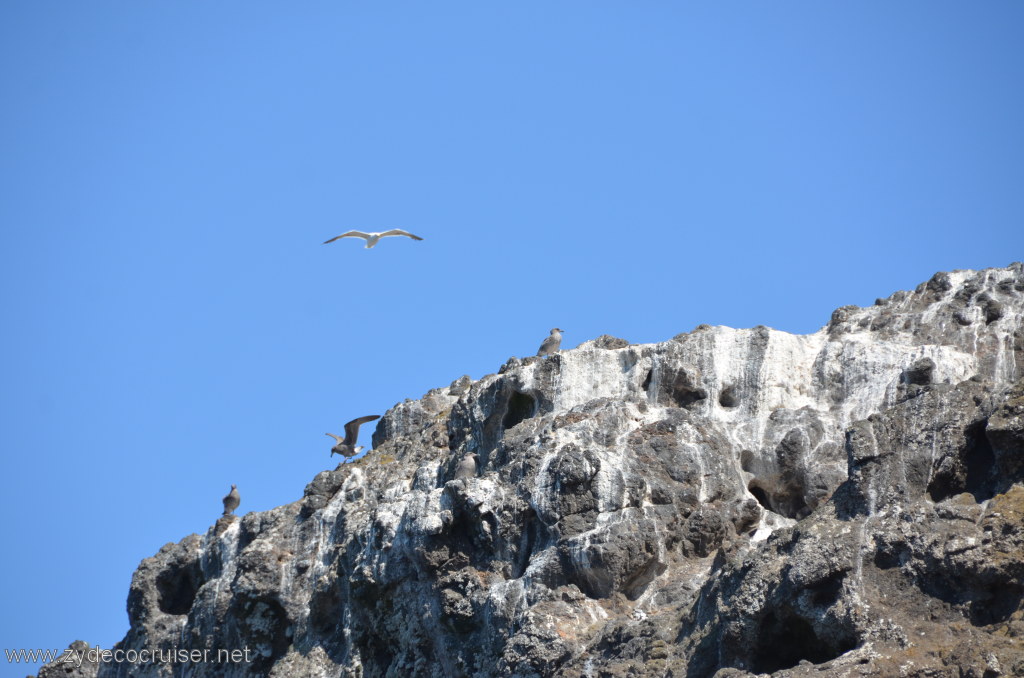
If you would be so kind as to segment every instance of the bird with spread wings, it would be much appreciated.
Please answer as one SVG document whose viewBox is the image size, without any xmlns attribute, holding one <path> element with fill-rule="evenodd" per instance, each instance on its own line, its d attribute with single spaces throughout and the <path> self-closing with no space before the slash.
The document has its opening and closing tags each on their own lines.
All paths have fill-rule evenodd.
<svg viewBox="0 0 1024 678">
<path fill-rule="evenodd" d="M 322 244 L 327 244 L 346 237 L 356 237 L 366 239 L 366 249 L 372 248 L 378 243 L 381 238 L 391 236 L 404 236 L 419 241 L 424 239 L 420 237 L 401 229 L 393 229 L 383 232 L 365 232 L 352 230 L 330 239 Z"/>
<path fill-rule="evenodd" d="M 344 426 L 345 434 L 344 438 L 335 434 L 327 433 L 326 435 L 335 439 L 337 444 L 332 447 L 331 451 L 331 455 L 338 454 L 342 455 L 346 460 L 357 455 L 364 447 L 355 445 L 358 435 L 360 425 L 380 418 L 380 415 L 371 415 L 358 418 L 348 422 Z"/>
</svg>

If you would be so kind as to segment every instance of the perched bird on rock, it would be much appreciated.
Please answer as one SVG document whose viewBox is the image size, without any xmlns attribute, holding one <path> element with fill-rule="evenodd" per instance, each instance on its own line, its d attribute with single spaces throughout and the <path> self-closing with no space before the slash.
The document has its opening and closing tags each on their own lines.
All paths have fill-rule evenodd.
<svg viewBox="0 0 1024 678">
<path fill-rule="evenodd" d="M 363 446 L 356 446 L 359 428 L 361 424 L 378 419 L 381 415 L 371 415 L 358 418 L 348 422 L 344 425 L 345 434 L 344 439 L 340 436 L 330 433 L 325 434 L 335 439 L 338 443 L 331 448 L 331 455 L 339 454 L 347 459 L 355 456 L 363 449 Z"/>
<path fill-rule="evenodd" d="M 476 477 L 477 473 L 479 456 L 474 453 L 463 456 L 456 468 L 455 479 L 459 479 Z"/>
<path fill-rule="evenodd" d="M 240 505 L 240 495 L 235 484 L 231 484 L 231 490 L 223 499 L 224 510 L 222 515 L 227 515 L 232 514 L 235 509 Z"/>
<path fill-rule="evenodd" d="M 419 241 L 424 239 L 401 229 L 392 229 L 384 232 L 370 232 L 370 233 L 353 230 L 342 234 L 326 241 L 322 244 L 328 244 L 342 238 L 349 237 L 358 237 L 366 240 L 366 249 L 373 248 L 381 238 L 391 236 L 404 236 Z"/>
<path fill-rule="evenodd" d="M 537 353 L 538 356 L 543 356 L 552 354 L 558 351 L 562 337 L 562 330 L 558 328 L 555 328 L 550 331 L 550 336 L 543 341 Z"/>
</svg>

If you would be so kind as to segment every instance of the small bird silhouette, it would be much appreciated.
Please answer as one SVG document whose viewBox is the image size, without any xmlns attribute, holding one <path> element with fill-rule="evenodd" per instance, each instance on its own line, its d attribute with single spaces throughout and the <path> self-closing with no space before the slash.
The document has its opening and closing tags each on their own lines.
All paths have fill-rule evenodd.
<svg viewBox="0 0 1024 678">
<path fill-rule="evenodd" d="M 344 438 L 335 434 L 329 433 L 324 434 L 335 439 L 338 443 L 331 448 L 331 455 L 339 454 L 348 459 L 357 455 L 363 448 L 363 446 L 355 446 L 360 425 L 380 418 L 380 415 L 370 415 L 355 419 L 346 423 L 344 427 L 345 433 Z"/>
<path fill-rule="evenodd" d="M 235 484 L 231 484 L 231 491 L 223 499 L 224 510 L 223 515 L 227 515 L 232 514 L 235 509 L 240 505 L 240 495 Z"/>
<path fill-rule="evenodd" d="M 391 236 L 404 236 L 419 241 L 424 239 L 401 229 L 392 229 L 384 232 L 373 232 L 369 233 L 355 230 L 349 231 L 326 241 L 322 244 L 328 244 L 342 238 L 349 237 L 358 237 L 366 240 L 366 249 L 373 248 L 381 238 Z"/>
<path fill-rule="evenodd" d="M 462 457 L 456 468 L 455 479 L 470 478 L 477 476 L 479 455 L 472 453 Z"/>
<path fill-rule="evenodd" d="M 558 328 L 555 328 L 550 331 L 550 336 L 545 339 L 540 346 L 537 355 L 540 356 L 550 355 L 558 351 L 562 337 L 562 330 Z"/>
</svg>

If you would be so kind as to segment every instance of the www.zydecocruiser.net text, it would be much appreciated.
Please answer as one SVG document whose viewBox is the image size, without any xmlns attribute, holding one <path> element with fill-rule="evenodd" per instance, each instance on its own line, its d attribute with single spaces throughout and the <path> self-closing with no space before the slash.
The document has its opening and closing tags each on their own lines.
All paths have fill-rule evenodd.
<svg viewBox="0 0 1024 678">
<path fill-rule="evenodd" d="M 70 648 L 64 650 L 20 649 L 4 649 L 8 663 L 66 663 L 78 668 L 87 663 L 166 664 L 184 664 L 215 663 L 219 664 L 251 662 L 254 654 L 250 648 L 234 649 L 230 650 L 224 649 L 137 649 L 104 649 L 98 646 L 85 650 Z"/>
</svg>

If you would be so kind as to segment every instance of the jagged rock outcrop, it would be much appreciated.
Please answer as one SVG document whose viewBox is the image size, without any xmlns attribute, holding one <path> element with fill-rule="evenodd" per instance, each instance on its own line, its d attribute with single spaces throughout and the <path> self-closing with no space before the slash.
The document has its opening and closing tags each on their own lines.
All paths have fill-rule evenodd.
<svg viewBox="0 0 1024 678">
<path fill-rule="evenodd" d="M 131 628 L 120 650 L 249 648 L 252 660 L 238 663 L 103 664 L 99 676 L 719 676 L 979 676 L 1024 675 L 1024 270 L 1016 263 L 1011 268 L 938 274 L 912 292 L 898 292 L 868 308 L 842 307 L 817 334 L 796 336 L 762 327 L 744 330 L 703 326 L 659 344 L 635 345 L 607 336 L 549 357 L 512 358 L 495 374 L 473 381 L 467 377 L 391 409 L 378 423 L 371 454 L 316 476 L 300 501 L 266 512 L 224 517 L 203 536 L 191 535 L 141 563 L 127 599 Z M 478 455 L 475 475 L 459 463 L 468 454 Z"/>
</svg>

